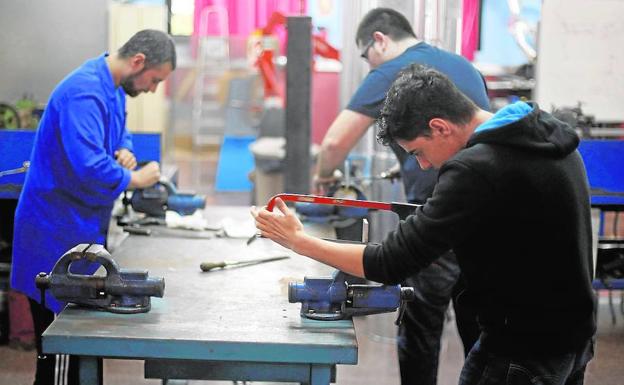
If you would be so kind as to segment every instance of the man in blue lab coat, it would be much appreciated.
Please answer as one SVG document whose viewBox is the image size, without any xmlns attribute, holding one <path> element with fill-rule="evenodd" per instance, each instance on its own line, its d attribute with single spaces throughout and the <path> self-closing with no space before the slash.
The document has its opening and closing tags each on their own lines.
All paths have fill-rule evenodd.
<svg viewBox="0 0 624 385">
<path fill-rule="evenodd" d="M 173 40 L 164 32 L 153 30 L 144 30 L 137 33 L 114 54 L 107 53 L 87 61 L 59 83 L 50 97 L 37 132 L 30 165 L 16 211 L 11 278 L 11 287 L 29 296 L 35 328 L 38 355 L 35 384 L 54 384 L 56 365 L 59 373 L 66 373 L 69 383 L 78 383 L 76 365 L 69 364 L 70 371 L 66 369 L 67 360 L 43 355 L 41 349 L 41 334 L 65 305 L 51 296 L 46 297 L 45 308 L 40 303 L 40 295 L 35 286 L 34 277 L 38 272 L 50 272 L 56 262 L 66 251 L 80 243 L 105 243 L 114 200 L 126 189 L 147 187 L 157 182 L 160 176 L 159 164 L 152 162 L 137 170 L 131 138 L 126 126 L 126 95 L 134 97 L 144 92 L 155 92 L 159 83 L 167 78 L 176 67 L 176 54 Z M 72 271 L 81 274 L 92 274 L 98 266 L 77 262 L 72 264 Z"/>
</svg>

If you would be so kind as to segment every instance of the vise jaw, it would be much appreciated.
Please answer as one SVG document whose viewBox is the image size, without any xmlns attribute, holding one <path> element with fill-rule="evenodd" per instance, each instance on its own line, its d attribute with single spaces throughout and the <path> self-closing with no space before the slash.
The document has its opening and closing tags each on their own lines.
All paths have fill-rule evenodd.
<svg viewBox="0 0 624 385">
<path fill-rule="evenodd" d="M 130 204 L 134 211 L 144 213 L 149 216 L 157 218 L 165 218 L 167 210 L 175 211 L 181 215 L 192 215 L 196 210 L 205 208 L 206 202 L 206 197 L 201 195 L 179 192 L 171 181 L 161 180 L 154 185 L 147 188 L 134 190 L 130 199 L 124 199 L 124 204 Z"/>
<path fill-rule="evenodd" d="M 150 296 L 162 297 L 164 293 L 164 278 L 148 278 L 148 271 L 120 269 L 109 253 L 102 245 L 94 244 L 79 244 L 65 253 L 56 263 L 50 275 L 44 272 L 38 274 L 35 279 L 36 286 L 42 291 L 42 302 L 44 306 L 45 290 L 50 290 L 51 294 L 58 300 L 83 306 L 96 308 L 116 313 L 130 314 L 148 312 L 151 307 Z M 106 269 L 106 276 L 87 275 L 77 274 L 70 272 L 71 263 L 81 260 L 98 263 Z"/>
<path fill-rule="evenodd" d="M 398 323 L 402 316 L 405 302 L 413 300 L 414 296 L 413 288 L 394 285 L 368 284 L 366 280 L 358 278 L 337 270 L 332 277 L 313 278 L 305 277 L 303 283 L 297 282 L 289 282 L 289 303 L 302 302 L 301 315 L 306 318 L 317 320 L 336 320 L 347 319 L 353 316 L 392 312 L 400 308 Z"/>
</svg>

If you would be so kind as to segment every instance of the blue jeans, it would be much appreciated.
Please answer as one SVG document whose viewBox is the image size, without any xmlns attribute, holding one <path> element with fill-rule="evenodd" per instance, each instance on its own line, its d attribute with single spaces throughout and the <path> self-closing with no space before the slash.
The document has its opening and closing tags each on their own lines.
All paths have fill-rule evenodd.
<svg viewBox="0 0 624 385">
<path fill-rule="evenodd" d="M 554 355 L 534 356 L 525 356 L 519 357 L 498 355 L 487 351 L 482 347 L 479 341 L 474 345 L 465 362 L 460 377 L 459 385 L 583 385 L 586 364 L 592 359 L 594 352 L 594 340 L 588 340 L 585 346 L 577 351 Z"/>
</svg>

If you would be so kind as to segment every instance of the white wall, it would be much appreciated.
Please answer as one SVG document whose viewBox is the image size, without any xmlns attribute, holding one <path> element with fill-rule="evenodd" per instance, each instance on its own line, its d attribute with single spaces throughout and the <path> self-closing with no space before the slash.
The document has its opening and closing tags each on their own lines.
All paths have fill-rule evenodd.
<svg viewBox="0 0 624 385">
<path fill-rule="evenodd" d="M 624 66 L 624 0 L 548 0 L 543 4 L 538 43 L 538 55 L 536 71 L 536 99 L 543 109 L 550 110 L 553 105 L 557 107 L 575 107 L 580 101 L 584 113 L 595 116 L 599 122 L 624 122 Z"/>
<path fill-rule="evenodd" d="M 13 103 L 25 93 L 32 94 L 38 102 L 46 102 L 55 85 L 71 71 L 89 58 L 99 55 L 107 50 L 108 30 L 108 0 L 0 0 L 0 101 Z"/>
</svg>

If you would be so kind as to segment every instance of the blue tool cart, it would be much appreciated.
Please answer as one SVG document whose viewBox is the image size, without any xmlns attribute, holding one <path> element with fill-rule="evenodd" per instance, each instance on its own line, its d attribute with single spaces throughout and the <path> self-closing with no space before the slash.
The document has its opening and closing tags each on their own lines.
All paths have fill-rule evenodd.
<svg viewBox="0 0 624 385">
<path fill-rule="evenodd" d="M 609 299 L 612 321 L 616 320 L 612 296 L 612 290 L 621 290 L 621 311 L 624 315 L 624 237 L 620 236 L 618 232 L 620 215 L 624 209 L 624 140 L 583 140 L 580 145 L 579 150 L 584 160 L 592 193 L 591 200 L 592 208 L 599 210 L 600 214 L 596 260 L 596 278 L 593 283 L 594 290 L 609 290 Z"/>
<path fill-rule="evenodd" d="M 624 140 L 583 140 L 579 148 L 585 164 L 591 189 L 591 206 L 600 210 L 600 224 L 598 246 L 598 264 L 601 264 L 601 253 L 618 248 L 624 252 L 624 240 L 617 237 L 618 231 L 619 217 L 624 208 Z M 597 288 L 603 288 L 624 289 L 624 279 L 612 279 L 607 282 L 598 281 L 593 284 Z M 611 229 L 605 229 L 605 219 L 607 213 L 612 213 Z M 613 236 L 606 237 L 604 233 L 609 233 Z M 621 269 L 624 273 L 624 264 Z"/>
<path fill-rule="evenodd" d="M 20 129 L 1 129 L 0 134 L 0 172 L 19 169 L 23 167 L 25 162 L 29 161 L 35 138 L 36 130 Z M 161 134 L 157 133 L 132 133 L 135 157 L 139 161 L 150 161 L 152 160 L 160 162 L 161 156 Z M 25 177 L 25 172 L 9 173 L 0 177 L 0 199 L 18 199 Z"/>
</svg>

